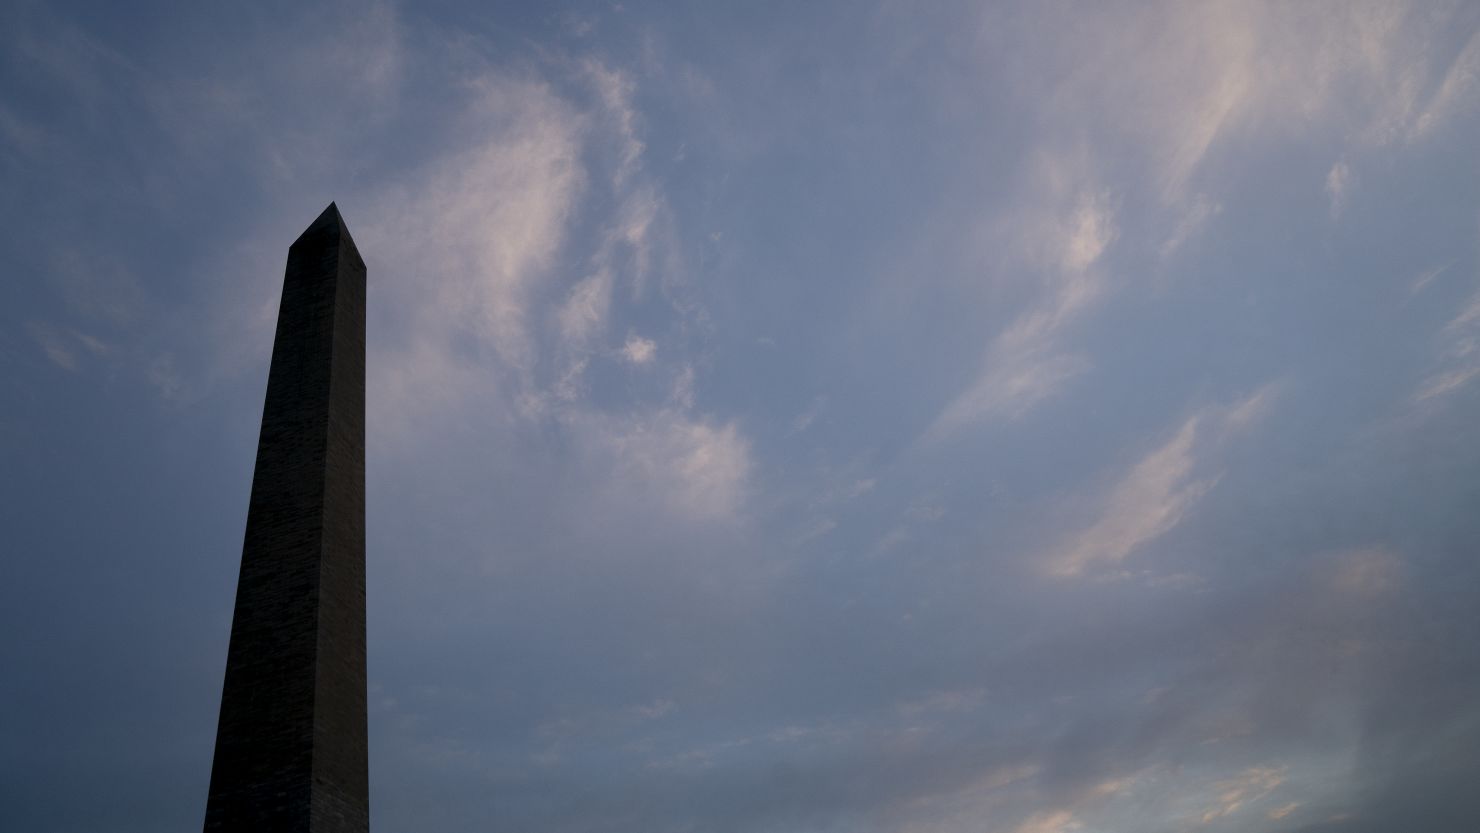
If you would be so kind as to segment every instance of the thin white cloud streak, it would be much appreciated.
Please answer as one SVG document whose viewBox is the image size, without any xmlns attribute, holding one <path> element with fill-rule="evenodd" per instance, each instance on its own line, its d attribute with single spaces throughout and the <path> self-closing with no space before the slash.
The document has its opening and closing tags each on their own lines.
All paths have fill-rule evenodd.
<svg viewBox="0 0 1480 833">
<path fill-rule="evenodd" d="M 1446 70 L 1434 93 L 1428 100 L 1420 113 L 1412 119 L 1407 133 L 1410 140 L 1422 139 L 1441 128 L 1445 123 L 1473 103 L 1480 91 L 1480 32 L 1476 32 L 1468 40 L 1463 48 Z"/>
<path fill-rule="evenodd" d="M 1416 401 L 1421 402 L 1442 397 L 1465 387 L 1480 374 L 1480 366 L 1457 368 L 1439 373 L 1426 378 L 1415 395 Z"/>
<path fill-rule="evenodd" d="M 937 523 L 946 516 L 947 510 L 924 497 L 915 500 L 905 509 L 896 525 L 881 537 L 874 547 L 874 552 L 879 553 L 887 552 L 908 542 L 923 528 Z"/>
<path fill-rule="evenodd" d="M 786 434 L 788 436 L 793 436 L 807 431 L 824 412 L 829 401 L 826 396 L 819 395 L 812 400 L 808 407 L 793 420 Z"/>
<path fill-rule="evenodd" d="M 43 324 L 33 323 L 28 327 L 33 339 L 46 357 L 55 365 L 70 372 L 76 372 L 78 368 L 78 360 L 71 344 L 54 328 Z"/>
<path fill-rule="evenodd" d="M 1086 358 L 1065 351 L 1059 340 L 1064 329 L 1098 301 L 1106 288 L 1099 261 L 1118 234 L 1113 203 L 1109 195 L 1068 180 L 1063 159 L 1045 157 L 1035 184 L 1046 193 L 1049 208 L 1037 212 L 1037 218 L 1021 227 L 1021 258 L 1042 271 L 1044 290 L 1037 303 L 1018 317 L 988 344 L 978 377 L 949 403 L 926 432 L 925 439 L 936 442 L 969 425 L 984 420 L 1012 420 L 1022 416 L 1090 367 Z"/>
<path fill-rule="evenodd" d="M 1435 280 L 1446 272 L 1454 265 L 1455 261 L 1452 261 L 1425 271 L 1414 278 L 1410 286 L 1410 294 L 1416 295 L 1422 292 Z"/>
<path fill-rule="evenodd" d="M 1413 397 L 1414 402 L 1420 404 L 1441 399 L 1468 386 L 1471 381 L 1480 376 L 1480 291 L 1471 296 L 1461 309 L 1438 333 L 1440 368 L 1423 379 Z"/>
<path fill-rule="evenodd" d="M 1037 813 L 1015 828 L 1015 833 L 1072 833 L 1083 828 L 1072 812 L 1065 810 L 1056 810 Z"/>
<path fill-rule="evenodd" d="M 95 359 L 109 357 L 114 351 L 110 344 L 92 335 L 75 329 L 38 322 L 31 322 L 26 327 L 33 340 L 47 359 L 57 366 L 70 372 L 79 372 L 82 358 L 89 355 Z"/>
<path fill-rule="evenodd" d="M 1205 195 L 1199 195 L 1188 200 L 1181 210 L 1181 216 L 1170 234 L 1158 247 L 1158 252 L 1163 259 L 1169 258 L 1184 248 L 1185 244 L 1202 233 L 1207 226 L 1222 210 L 1222 206 L 1211 202 Z"/>
<path fill-rule="evenodd" d="M 1100 499 L 1095 520 L 1037 558 L 1045 574 L 1058 578 L 1075 578 L 1096 569 L 1116 567 L 1134 553 L 1177 526 L 1188 511 L 1217 484 L 1218 474 L 1198 474 L 1207 451 L 1240 430 L 1248 428 L 1264 414 L 1275 394 L 1274 386 L 1267 386 L 1229 409 L 1205 409 L 1187 418 L 1167 441 L 1145 456 L 1116 478 Z"/>
<path fill-rule="evenodd" d="M 1353 175 L 1346 161 L 1337 161 L 1328 172 L 1325 183 L 1326 191 L 1330 199 L 1330 212 L 1333 219 L 1338 218 L 1345 206 L 1349 192 L 1354 183 Z"/>
<path fill-rule="evenodd" d="M 1050 574 L 1061 577 L 1079 576 L 1094 564 L 1118 564 L 1138 548 L 1174 527 L 1188 508 L 1212 488 L 1217 478 L 1196 479 L 1192 477 L 1196 461 L 1194 449 L 1200 415 L 1188 419 L 1168 442 L 1134 465 L 1107 494 L 1099 519 L 1076 535 L 1048 560 L 1047 569 Z"/>
<path fill-rule="evenodd" d="M 1301 802 L 1288 802 L 1288 803 L 1270 810 L 1266 813 L 1266 818 L 1273 821 L 1278 821 L 1287 817 L 1301 806 Z"/>
<path fill-rule="evenodd" d="M 1216 796 L 1213 804 L 1204 811 L 1200 820 L 1204 825 L 1237 813 L 1246 806 L 1264 799 L 1285 781 L 1285 770 L 1266 767 L 1255 767 L 1247 770 L 1235 777 L 1219 783 L 1215 787 Z"/>
<path fill-rule="evenodd" d="M 974 833 L 983 829 L 982 819 L 1020 819 L 988 829 L 1024 833 L 1070 833 L 1087 830 L 1118 829 L 1112 821 L 1107 828 L 1106 821 L 1115 818 L 1114 803 L 1137 788 L 1146 774 L 1144 770 L 1058 788 L 1052 787 L 1054 774 L 1042 764 L 1030 760 L 996 765 L 957 788 L 935 795 L 915 796 L 910 802 L 902 824 L 883 829 L 899 829 L 909 833 Z M 1139 819 L 1150 819 L 1147 804 L 1164 813 L 1153 794 L 1137 797 Z M 964 698 L 968 709 L 977 709 L 981 692 L 968 692 Z M 947 711 L 958 710 L 957 697 L 945 702 Z"/>
<path fill-rule="evenodd" d="M 633 104 L 636 85 L 630 74 L 609 67 L 597 61 L 589 59 L 583 63 L 583 68 L 601 100 L 605 114 L 612 121 L 617 139 L 615 146 L 619 160 L 613 173 L 613 186 L 621 188 L 639 171 L 644 144 L 639 134 L 639 116 Z"/>
</svg>

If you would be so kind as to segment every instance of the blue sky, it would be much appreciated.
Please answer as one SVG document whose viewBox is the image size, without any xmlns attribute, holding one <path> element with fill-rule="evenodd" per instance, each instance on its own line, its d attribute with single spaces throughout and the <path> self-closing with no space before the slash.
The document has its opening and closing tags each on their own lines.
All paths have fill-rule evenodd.
<svg viewBox="0 0 1480 833">
<path fill-rule="evenodd" d="M 372 813 L 377 831 L 1057 833 L 1461 831 L 1480 815 L 1480 572 L 1480 155 L 1480 5 L 1454 2 L 588 3 L 20 3 L 0 9 L 0 417 L 0 829 L 31 831 L 187 831 L 201 823 L 257 429 L 287 244 L 335 199 L 370 267 L 368 528 Z"/>
</svg>

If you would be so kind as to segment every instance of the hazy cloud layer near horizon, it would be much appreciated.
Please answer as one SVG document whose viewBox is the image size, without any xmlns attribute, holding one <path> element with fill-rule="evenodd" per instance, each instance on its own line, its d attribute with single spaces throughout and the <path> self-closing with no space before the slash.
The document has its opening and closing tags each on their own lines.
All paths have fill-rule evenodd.
<svg viewBox="0 0 1480 833">
<path fill-rule="evenodd" d="M 190 831 L 202 819 L 248 487 L 286 245 L 336 199 L 370 267 L 369 522 L 372 813 L 377 831 L 1073 833 L 1469 831 L 1480 814 L 1480 570 L 1480 6 L 1469 2 L 533 3 L 92 4 L 16 2 L 0 9 L 0 530 L 0 829 L 22 831 Z"/>
</svg>

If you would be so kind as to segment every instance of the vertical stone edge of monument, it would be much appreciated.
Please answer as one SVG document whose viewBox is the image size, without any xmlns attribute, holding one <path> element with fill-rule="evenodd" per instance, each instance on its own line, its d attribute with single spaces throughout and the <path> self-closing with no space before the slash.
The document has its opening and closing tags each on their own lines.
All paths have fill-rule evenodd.
<svg viewBox="0 0 1480 833">
<path fill-rule="evenodd" d="M 368 830 L 368 736 L 366 676 L 364 455 L 365 451 L 365 347 L 366 267 L 336 206 L 329 206 L 338 229 L 336 306 L 326 479 L 325 524 L 321 568 L 317 674 L 320 705 L 315 715 L 316 752 L 314 766 L 312 813 L 315 833 L 363 833 Z"/>
</svg>

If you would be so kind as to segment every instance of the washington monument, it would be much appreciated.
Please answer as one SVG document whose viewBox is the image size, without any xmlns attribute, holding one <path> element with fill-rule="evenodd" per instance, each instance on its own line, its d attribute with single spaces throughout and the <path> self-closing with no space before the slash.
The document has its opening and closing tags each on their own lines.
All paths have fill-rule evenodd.
<svg viewBox="0 0 1480 833">
<path fill-rule="evenodd" d="M 248 511 L 204 828 L 209 833 L 366 833 L 368 829 L 365 596 L 365 348 L 366 268 L 335 205 L 331 204 L 289 248 Z"/>
</svg>

